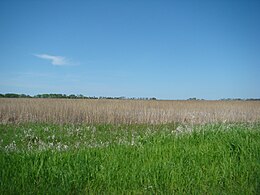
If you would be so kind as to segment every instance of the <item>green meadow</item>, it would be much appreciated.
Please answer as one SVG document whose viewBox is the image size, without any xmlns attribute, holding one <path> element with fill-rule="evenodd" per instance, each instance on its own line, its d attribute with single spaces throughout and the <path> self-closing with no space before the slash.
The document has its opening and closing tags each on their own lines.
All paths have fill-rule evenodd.
<svg viewBox="0 0 260 195">
<path fill-rule="evenodd" d="M 260 194 L 260 123 L 209 124 L 201 125 L 168 124 L 156 125 L 108 125 L 104 124 L 92 125 L 65 125 L 33 124 L 0 124 L 0 194 L 139 194 Z"/>
</svg>

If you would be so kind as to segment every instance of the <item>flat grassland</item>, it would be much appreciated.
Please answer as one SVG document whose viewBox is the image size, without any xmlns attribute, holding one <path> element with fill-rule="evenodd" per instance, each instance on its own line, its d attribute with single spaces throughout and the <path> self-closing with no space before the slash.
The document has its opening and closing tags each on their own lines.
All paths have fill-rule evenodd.
<svg viewBox="0 0 260 195">
<path fill-rule="evenodd" d="M 79 100 L 57 99 L 10 99 L 0 98 L 0 123 L 13 123 L 36 122 L 46 123 L 65 124 L 71 123 L 76 124 L 84 123 L 88 124 L 163 124 L 177 122 L 199 124 L 225 122 L 256 122 L 260 121 L 260 101 L 167 101 L 127 100 L 104 100 L 100 99 L 96 100 Z"/>
<path fill-rule="evenodd" d="M 49 99 L 0 99 L 0 194 L 143 194 L 260 194 L 260 103 L 251 101 L 146 101 L 124 100 L 71 100 Z"/>
</svg>

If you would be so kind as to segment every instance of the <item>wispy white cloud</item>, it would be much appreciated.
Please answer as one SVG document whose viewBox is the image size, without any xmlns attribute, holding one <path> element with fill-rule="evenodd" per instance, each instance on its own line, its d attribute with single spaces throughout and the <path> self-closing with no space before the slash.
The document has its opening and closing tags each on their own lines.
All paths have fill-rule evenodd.
<svg viewBox="0 0 260 195">
<path fill-rule="evenodd" d="M 35 56 L 42 59 L 49 60 L 51 61 L 51 64 L 59 66 L 69 65 L 73 65 L 73 63 L 71 63 L 71 61 L 65 57 L 61 56 L 58 56 L 46 54 L 34 54 L 34 56 Z"/>
</svg>

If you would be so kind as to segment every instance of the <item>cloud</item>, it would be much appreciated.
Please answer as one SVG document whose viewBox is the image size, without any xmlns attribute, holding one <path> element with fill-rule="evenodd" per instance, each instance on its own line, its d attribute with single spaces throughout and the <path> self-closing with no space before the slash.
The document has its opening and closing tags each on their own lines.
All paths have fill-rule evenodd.
<svg viewBox="0 0 260 195">
<path fill-rule="evenodd" d="M 50 60 L 53 65 L 61 66 L 66 65 L 72 65 L 72 63 L 66 58 L 62 56 L 57 56 L 46 54 L 37 54 L 33 55 L 35 56 L 42 59 L 49 60 Z"/>
</svg>

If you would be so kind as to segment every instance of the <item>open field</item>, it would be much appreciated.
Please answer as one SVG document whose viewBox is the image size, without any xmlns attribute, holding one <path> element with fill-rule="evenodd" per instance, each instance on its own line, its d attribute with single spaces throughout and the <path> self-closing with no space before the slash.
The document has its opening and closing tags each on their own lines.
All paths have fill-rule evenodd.
<svg viewBox="0 0 260 195">
<path fill-rule="evenodd" d="M 85 194 L 260 194 L 260 124 L 242 123 L 240 124 L 213 124 L 189 126 L 180 124 L 150 125 L 50 125 L 46 124 L 0 125 L 1 144 L 0 149 L 0 194 L 76 194 L 80 193 Z"/>
<path fill-rule="evenodd" d="M 47 123 L 64 124 L 68 123 L 79 124 L 83 123 L 88 124 L 157 124 L 177 122 L 185 123 L 200 124 L 222 122 L 256 122 L 260 121 L 260 101 L 152 101 L 130 100 L 79 100 L 57 99 L 8 99 L 0 98 L 0 123 L 13 123 L 36 122 Z"/>
<path fill-rule="evenodd" d="M 52 99 L 0 99 L 0 194 L 135 194 L 260 194 L 260 102 L 248 101 L 150 101 L 128 100 L 74 100 Z"/>
</svg>

